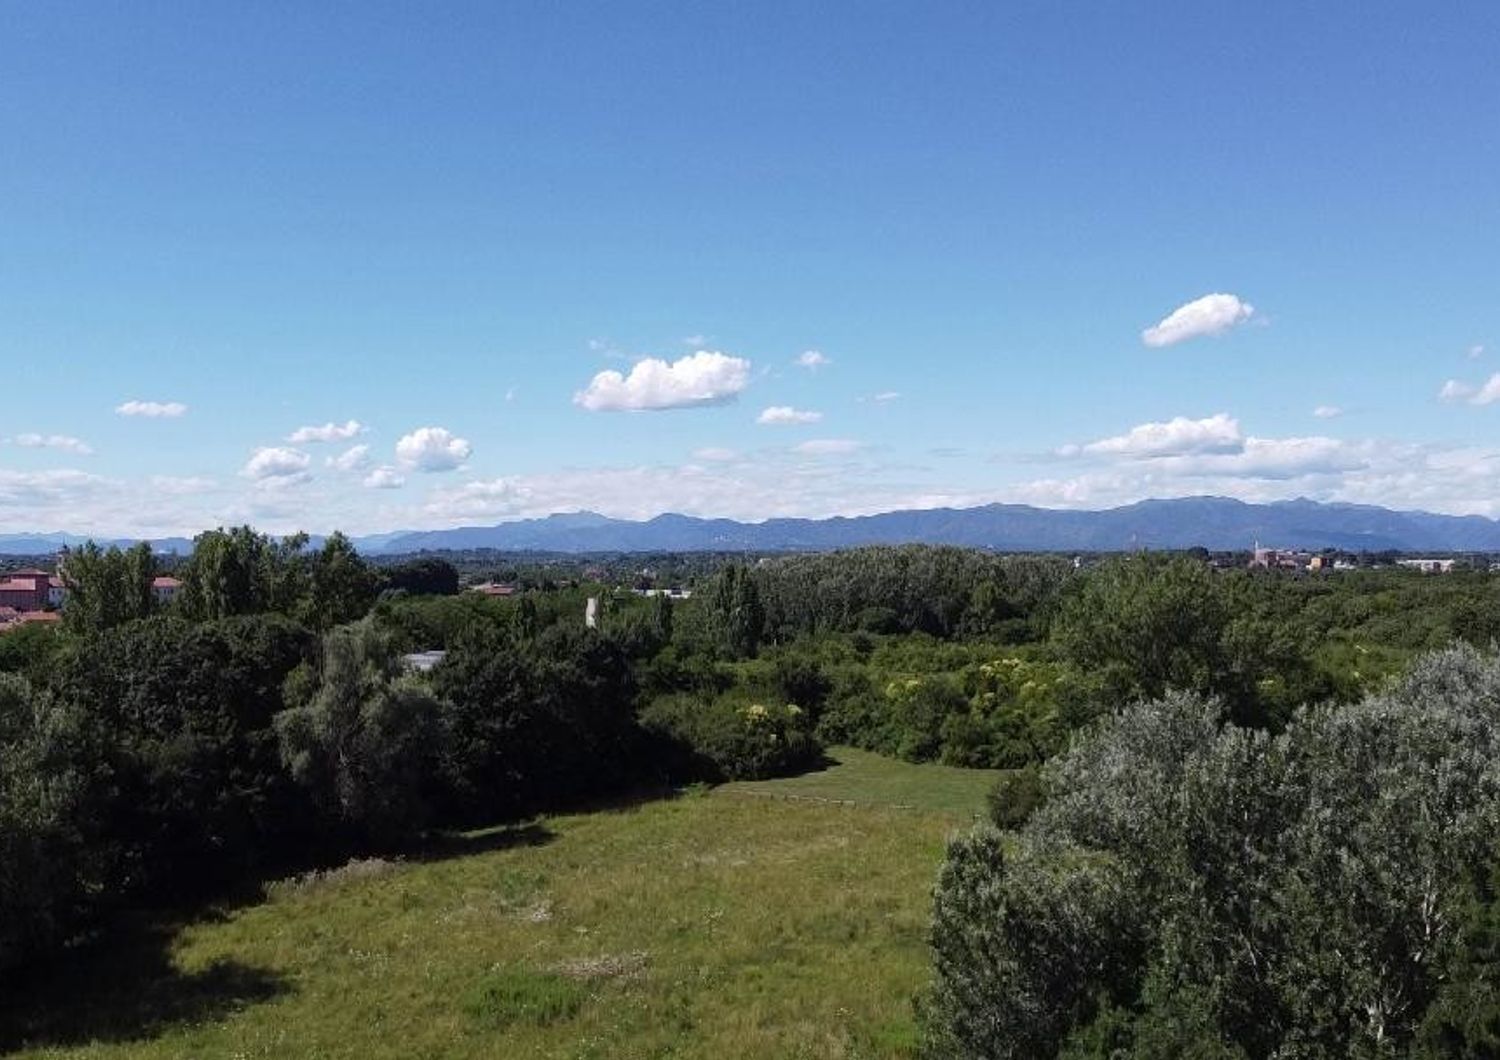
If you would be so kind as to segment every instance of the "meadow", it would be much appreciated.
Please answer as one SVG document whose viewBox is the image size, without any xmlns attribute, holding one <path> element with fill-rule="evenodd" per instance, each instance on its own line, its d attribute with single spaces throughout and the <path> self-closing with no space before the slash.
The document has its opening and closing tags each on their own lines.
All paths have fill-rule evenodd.
<svg viewBox="0 0 1500 1060">
<path fill-rule="evenodd" d="M 208 911 L 179 924 L 144 920 L 54 967 L 5 999 L 0 1044 L 11 1057 L 238 1057 L 891 1058 L 914 1055 L 913 997 L 928 983 L 930 894 L 947 835 L 981 811 L 989 773 L 895 762 L 857 751 L 833 749 L 829 768 L 799 777 L 689 791 L 682 796 L 459 836 L 424 859 L 353 862 L 339 870 L 271 883 L 257 899 Z"/>
</svg>

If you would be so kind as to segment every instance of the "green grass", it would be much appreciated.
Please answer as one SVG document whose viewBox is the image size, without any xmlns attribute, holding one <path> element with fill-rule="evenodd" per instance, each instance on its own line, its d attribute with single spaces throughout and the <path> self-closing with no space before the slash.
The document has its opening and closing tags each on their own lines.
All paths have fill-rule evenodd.
<svg viewBox="0 0 1500 1060">
<path fill-rule="evenodd" d="M 915 809 L 969 818 L 983 813 L 986 795 L 1001 771 L 958 768 L 934 764 L 915 765 L 853 748 L 835 747 L 826 752 L 830 767 L 793 777 L 762 781 L 729 783 L 718 789 L 721 793 L 807 800 L 822 800 Z"/>
<path fill-rule="evenodd" d="M 913 997 L 928 981 L 927 929 L 931 888 L 947 834 L 980 808 L 989 777 L 840 751 L 839 765 L 815 775 L 761 785 L 738 785 L 623 810 L 550 818 L 530 828 L 471 835 L 434 860 L 385 865 L 362 861 L 347 870 L 270 888 L 265 899 L 174 925 L 151 921 L 0 1000 L 0 1040 L 23 1057 L 165 1058 L 170 1057 L 380 1057 L 649 1058 L 896 1058 L 914 1055 Z M 848 799 L 861 805 L 745 797 L 744 789 Z"/>
</svg>

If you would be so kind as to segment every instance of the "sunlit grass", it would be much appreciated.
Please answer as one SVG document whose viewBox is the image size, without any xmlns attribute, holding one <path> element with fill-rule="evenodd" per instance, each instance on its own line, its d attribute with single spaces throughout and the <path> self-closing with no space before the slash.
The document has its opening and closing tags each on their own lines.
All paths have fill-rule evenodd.
<svg viewBox="0 0 1500 1060">
<path fill-rule="evenodd" d="M 10 999 L 29 1027 L 32 1045 L 19 1056 L 162 1057 L 316 1057 L 881 1058 L 913 1055 L 912 997 L 926 983 L 930 890 L 947 832 L 979 809 L 988 781 L 870 758 L 841 753 L 853 777 L 833 770 L 780 785 L 858 797 L 859 806 L 746 797 L 732 788 L 621 810 L 548 819 L 528 832 L 477 837 L 448 857 L 273 888 L 268 899 L 181 928 L 170 940 L 156 986 L 136 975 L 111 975 L 107 960 L 75 983 L 52 983 Z M 211 1004 L 179 1006 L 166 1017 L 149 1010 L 179 982 L 225 993 Z"/>
</svg>

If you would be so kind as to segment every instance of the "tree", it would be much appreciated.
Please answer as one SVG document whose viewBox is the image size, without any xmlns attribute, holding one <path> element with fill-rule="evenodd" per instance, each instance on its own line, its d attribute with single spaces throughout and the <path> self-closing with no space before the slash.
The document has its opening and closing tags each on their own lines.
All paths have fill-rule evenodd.
<svg viewBox="0 0 1500 1060">
<path fill-rule="evenodd" d="M 733 658 L 750 658 L 756 654 L 765 622 L 765 614 L 754 578 L 746 568 L 738 564 L 725 567 L 715 582 L 711 599 L 711 609 L 720 647 Z"/>
<path fill-rule="evenodd" d="M 417 595 L 453 595 L 459 592 L 459 571 L 450 563 L 437 557 L 422 557 L 385 570 L 384 578 L 385 588 Z"/>
<path fill-rule="evenodd" d="M 155 572 L 154 556 L 148 543 L 141 542 L 124 551 L 115 546 L 105 551 L 91 541 L 76 550 L 64 550 L 59 563 L 59 573 L 68 591 L 63 610 L 64 621 L 70 630 L 86 634 L 97 633 L 150 614 L 154 604 L 152 582 Z"/>
<path fill-rule="evenodd" d="M 309 593 L 306 606 L 307 623 L 315 629 L 323 630 L 361 618 L 368 612 L 375 595 L 375 575 L 360 557 L 352 542 L 341 533 L 335 532 L 327 538 L 323 546 L 310 558 Z"/>
<path fill-rule="evenodd" d="M 276 719 L 282 759 L 294 779 L 308 789 L 331 818 L 376 845 L 397 844 L 416 835 L 428 821 L 440 747 L 439 703 L 418 677 L 404 674 L 387 637 L 368 622 L 334 628 L 324 636 L 309 701 L 283 711 Z"/>
<path fill-rule="evenodd" d="M 306 534 L 295 534 L 276 541 L 246 526 L 204 532 L 194 539 L 194 552 L 183 568 L 183 584 L 179 597 L 184 615 L 202 621 L 232 616 L 274 611 L 293 616 L 309 593 L 307 564 L 303 554 L 307 541 Z"/>
</svg>

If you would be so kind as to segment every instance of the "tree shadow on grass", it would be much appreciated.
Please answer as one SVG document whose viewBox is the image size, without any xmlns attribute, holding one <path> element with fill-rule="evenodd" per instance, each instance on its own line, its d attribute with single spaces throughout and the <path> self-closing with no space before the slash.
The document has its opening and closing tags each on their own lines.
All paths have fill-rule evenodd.
<svg viewBox="0 0 1500 1060">
<path fill-rule="evenodd" d="M 126 1042 L 152 1039 L 176 1027 L 224 1019 L 237 1010 L 281 996 L 292 989 L 283 975 L 227 958 L 188 972 L 176 967 L 171 960 L 171 942 L 183 923 L 141 913 L 36 969 L 21 982 L 0 984 L 0 1056 L 24 1048 L 77 1046 L 93 1042 Z"/>
<path fill-rule="evenodd" d="M 556 839 L 556 833 L 538 821 L 525 822 L 458 832 L 442 832 L 429 835 L 410 855 L 410 860 L 425 862 L 441 861 L 515 848 L 542 846 Z"/>
</svg>

